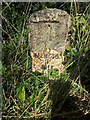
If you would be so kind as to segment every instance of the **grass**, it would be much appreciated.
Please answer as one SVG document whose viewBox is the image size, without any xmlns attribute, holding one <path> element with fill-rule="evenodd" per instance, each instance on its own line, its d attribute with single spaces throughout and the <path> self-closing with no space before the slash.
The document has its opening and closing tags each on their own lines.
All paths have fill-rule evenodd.
<svg viewBox="0 0 90 120">
<path fill-rule="evenodd" d="M 19 26 L 15 28 L 15 23 L 9 21 L 7 16 L 5 12 L 9 6 L 13 11 L 13 6 L 12 8 L 9 4 L 4 7 L 2 11 L 2 16 L 1 16 L 4 22 L 4 24 L 2 28 L 3 35 L 2 48 L 2 74 L 3 72 L 2 79 L 2 115 L 3 119 L 7 120 L 8 119 L 36 119 L 34 120 L 43 119 L 66 119 L 70 120 L 82 119 L 82 115 L 84 117 L 89 114 L 89 89 L 89 78 L 90 80 L 89 71 L 89 64 L 90 62 L 89 57 L 90 49 L 89 51 L 90 46 L 89 35 L 89 26 L 88 19 L 89 21 L 88 9 L 89 11 L 89 6 L 86 7 L 85 11 L 81 14 L 78 9 L 79 9 L 78 3 L 71 3 L 71 5 L 70 9 L 72 22 L 70 40 L 70 46 L 66 47 L 66 49 L 64 53 L 65 60 L 63 63 L 65 67 L 63 71 L 64 72 L 60 74 L 60 80 L 57 75 L 51 82 L 48 77 L 38 72 L 32 72 L 31 67 L 31 63 L 30 48 L 28 38 L 27 38 L 29 30 L 28 19 L 28 15 L 27 11 L 28 7 L 27 5 L 25 12 L 27 13 L 22 23 L 22 31 L 19 31 Z"/>
</svg>

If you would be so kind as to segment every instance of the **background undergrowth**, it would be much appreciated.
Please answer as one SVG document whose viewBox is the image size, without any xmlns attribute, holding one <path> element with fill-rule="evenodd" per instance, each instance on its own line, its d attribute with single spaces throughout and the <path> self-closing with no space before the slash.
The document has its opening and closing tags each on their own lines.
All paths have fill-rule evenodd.
<svg viewBox="0 0 90 120">
<path fill-rule="evenodd" d="M 45 119 L 49 120 L 50 119 L 55 120 L 53 119 L 61 120 L 59 119 L 66 120 L 89 120 L 89 104 L 90 92 L 89 94 L 90 87 L 89 83 L 90 77 L 89 70 L 90 72 L 90 56 L 89 25 L 90 18 L 89 13 L 89 3 L 76 3 L 78 2 L 66 3 L 61 2 L 59 3 L 54 2 L 46 3 L 48 2 L 26 3 L 16 3 L 12 2 L 8 3 L 6 2 L 2 4 L 1 19 L 2 17 L 2 74 L 2 116 L 3 120 L 16 120 L 21 119 L 34 120 Z M 56 71 L 54 71 L 54 80 L 49 80 L 49 77 L 44 76 L 43 73 L 36 72 L 32 72 L 31 67 L 31 62 L 32 60 L 30 54 L 30 47 L 28 35 L 29 31 L 29 18 L 32 13 L 39 10 L 45 9 L 48 8 L 56 8 L 64 10 L 68 12 L 71 16 L 72 24 L 70 30 L 69 37 L 70 45 L 66 46 L 66 49 L 64 53 L 65 60 L 62 62 L 65 66 L 63 73 L 61 73 L 60 78 L 57 75 Z"/>
</svg>

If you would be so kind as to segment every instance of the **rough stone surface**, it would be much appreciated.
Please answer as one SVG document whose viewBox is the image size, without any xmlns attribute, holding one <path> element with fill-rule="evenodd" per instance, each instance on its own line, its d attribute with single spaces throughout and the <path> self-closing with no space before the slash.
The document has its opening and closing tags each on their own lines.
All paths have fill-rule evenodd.
<svg viewBox="0 0 90 120">
<path fill-rule="evenodd" d="M 41 69 L 43 66 L 44 70 L 44 73 L 47 74 L 48 74 L 48 70 L 58 68 L 60 68 L 58 69 L 62 71 L 63 67 L 62 65 L 63 57 L 64 56 L 60 56 L 60 52 L 57 51 L 53 49 L 48 48 L 44 51 L 40 51 L 40 52 L 35 51 L 31 52 L 32 60 L 32 71 L 36 71 L 43 72 L 43 69 Z"/>
<path fill-rule="evenodd" d="M 31 43 L 32 51 L 40 51 L 44 50 L 45 47 L 52 49 L 59 50 L 57 51 L 62 51 L 62 50 L 66 43 L 67 44 L 66 40 L 67 40 L 69 28 L 71 24 L 71 22 L 69 14 L 66 14 L 68 13 L 59 9 L 47 9 L 43 10 L 33 13 L 30 18 L 31 24 Z"/>
<path fill-rule="evenodd" d="M 30 29 L 30 41 L 32 54 L 31 54 L 32 56 L 34 52 L 40 53 L 41 52 L 46 52 L 46 49 L 48 49 L 60 52 L 65 50 L 65 46 L 68 44 L 67 41 L 69 29 L 71 24 L 71 20 L 69 14 L 65 11 L 58 9 L 54 8 L 56 9 L 47 9 L 39 11 L 38 11 L 34 13 L 30 16 L 30 24 L 31 22 Z M 35 67 L 34 68 L 33 71 L 37 70 L 34 65 L 31 67 Z M 44 64 L 43 61 L 41 65 L 38 66 L 40 66 Z M 41 62 L 37 61 L 39 62 L 38 64 Z M 36 61 L 35 64 L 37 64 Z M 32 62 L 34 63 L 33 60 Z M 51 64 L 53 67 L 52 63 Z M 41 67 L 40 68 L 41 70 Z"/>
</svg>

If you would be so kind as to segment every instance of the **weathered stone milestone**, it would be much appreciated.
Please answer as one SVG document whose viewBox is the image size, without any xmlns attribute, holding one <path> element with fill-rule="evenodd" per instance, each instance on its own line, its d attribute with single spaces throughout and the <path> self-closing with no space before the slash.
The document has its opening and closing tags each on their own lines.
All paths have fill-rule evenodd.
<svg viewBox="0 0 90 120">
<path fill-rule="evenodd" d="M 31 47 L 32 65 L 32 70 L 34 71 L 38 70 L 36 71 L 42 72 L 42 65 L 46 66 L 45 73 L 48 73 L 48 70 L 55 67 L 59 69 L 59 70 L 61 69 L 61 65 L 63 57 L 60 56 L 60 52 L 65 50 L 65 46 L 68 44 L 67 41 L 69 29 L 71 24 L 71 20 L 69 14 L 66 12 L 62 10 L 58 9 L 54 8 L 56 9 L 47 9 L 39 11 L 38 11 L 34 13 L 30 16 L 30 24 L 31 22 L 30 31 L 30 41 Z M 55 57 L 56 56 L 58 57 Z"/>
</svg>

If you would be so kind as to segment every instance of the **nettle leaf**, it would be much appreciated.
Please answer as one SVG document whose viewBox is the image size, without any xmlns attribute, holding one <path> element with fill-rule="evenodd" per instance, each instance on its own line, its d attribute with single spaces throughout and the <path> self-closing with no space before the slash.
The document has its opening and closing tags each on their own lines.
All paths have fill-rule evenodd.
<svg viewBox="0 0 90 120">
<path fill-rule="evenodd" d="M 52 77 L 56 77 L 57 74 L 56 73 L 52 73 L 51 77 L 52 75 Z"/>
<path fill-rule="evenodd" d="M 58 68 L 54 68 L 53 70 L 54 72 L 58 72 Z"/>
<path fill-rule="evenodd" d="M 52 70 L 51 68 L 49 71 L 50 73 L 54 71 Z"/>
<path fill-rule="evenodd" d="M 84 25 L 83 25 L 80 30 L 81 33 L 83 30 L 84 30 L 86 26 Z"/>
<path fill-rule="evenodd" d="M 86 23 L 86 21 L 84 17 L 81 18 L 81 23 Z"/>
<path fill-rule="evenodd" d="M 29 25 L 27 25 L 27 28 L 29 28 Z"/>
<path fill-rule="evenodd" d="M 76 16 L 75 18 L 77 21 L 80 17 L 81 16 Z"/>
<path fill-rule="evenodd" d="M 87 46 L 85 49 L 85 53 L 88 49 L 88 48 Z"/>
<path fill-rule="evenodd" d="M 68 51 L 71 51 L 71 46 L 67 46 L 64 48 Z"/>
<path fill-rule="evenodd" d="M 29 99 L 30 103 L 34 98 L 34 94 L 33 92 Z"/>
<path fill-rule="evenodd" d="M 18 89 L 16 90 L 18 94 L 18 96 L 21 101 L 25 101 L 25 86 L 21 86 L 23 87 L 16 88 Z"/>
</svg>

